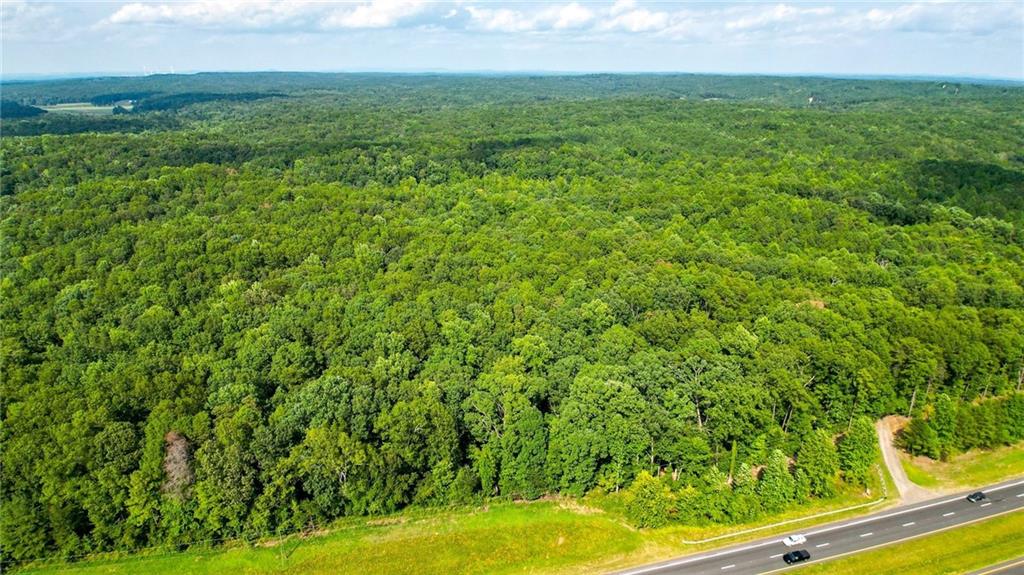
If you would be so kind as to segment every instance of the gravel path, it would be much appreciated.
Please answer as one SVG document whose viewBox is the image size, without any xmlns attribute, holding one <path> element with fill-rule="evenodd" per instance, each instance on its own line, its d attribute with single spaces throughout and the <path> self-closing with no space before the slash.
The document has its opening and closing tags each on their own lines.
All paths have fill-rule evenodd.
<svg viewBox="0 0 1024 575">
<path fill-rule="evenodd" d="M 891 426 L 892 418 L 888 417 L 876 421 L 876 430 L 885 463 L 900 495 L 901 504 L 908 504 L 934 498 L 937 494 L 910 481 L 901 465 L 898 452 L 893 444 L 893 435 Z"/>
</svg>

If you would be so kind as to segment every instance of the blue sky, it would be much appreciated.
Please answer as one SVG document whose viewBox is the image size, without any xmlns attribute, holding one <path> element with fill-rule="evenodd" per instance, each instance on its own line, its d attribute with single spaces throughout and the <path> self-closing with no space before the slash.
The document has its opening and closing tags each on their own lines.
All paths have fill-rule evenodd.
<svg viewBox="0 0 1024 575">
<path fill-rule="evenodd" d="M 220 70 L 414 71 L 419 70 L 480 71 L 618 71 L 985 76 L 1024 80 L 1024 1 L 970 2 L 659 2 L 642 0 L 546 2 L 376 0 L 359 2 L 273 1 L 33 2 L 2 0 L 3 75 L 111 72 L 132 74 Z"/>
</svg>

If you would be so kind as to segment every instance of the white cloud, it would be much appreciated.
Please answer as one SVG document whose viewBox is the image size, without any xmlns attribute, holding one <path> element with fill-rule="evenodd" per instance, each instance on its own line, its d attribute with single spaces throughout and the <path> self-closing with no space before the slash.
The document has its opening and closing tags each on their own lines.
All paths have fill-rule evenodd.
<svg viewBox="0 0 1024 575">
<path fill-rule="evenodd" d="M 983 35 L 1008 28 L 1020 31 L 1024 25 L 1024 5 L 1018 2 L 957 3 L 932 2 L 917 2 L 909 4 L 871 8 L 865 12 L 855 13 L 849 18 L 848 23 L 862 30 L 883 31 Z"/>
<path fill-rule="evenodd" d="M 558 8 L 552 8 L 546 11 L 549 17 L 553 17 L 553 22 L 552 27 L 555 29 L 569 29 L 582 27 L 591 21 L 594 17 L 594 13 L 589 9 L 575 2 Z"/>
<path fill-rule="evenodd" d="M 362 68 L 525 69 L 747 71 L 985 74 L 1024 79 L 1024 4 L 1023 0 L 951 1 L 898 0 L 769 0 L 771 4 L 739 0 L 457 0 L 198 0 L 103 0 L 91 1 L 1 0 L 3 49 L 0 54 L 6 72 L 116 70 L 177 69 L 261 69 L 272 67 L 289 69 Z"/>
<path fill-rule="evenodd" d="M 159 25 L 201 28 L 274 31 L 284 29 L 386 28 L 398 25 L 402 20 L 420 13 L 429 4 L 424 0 L 376 0 L 354 3 L 335 3 L 312 1 L 290 1 L 201 0 L 189 2 L 156 4 L 137 2 L 122 6 L 105 20 L 106 25 Z"/>
<path fill-rule="evenodd" d="M 505 8 L 480 8 L 470 5 L 465 8 L 470 16 L 472 27 L 483 30 L 509 33 L 542 30 L 566 30 L 582 28 L 594 19 L 594 12 L 576 2 L 564 5 L 551 6 L 540 11 L 527 12 Z"/>
<path fill-rule="evenodd" d="M 20 40 L 51 41 L 57 41 L 65 36 L 65 26 L 58 11 L 51 5 L 44 5 L 26 2 L 22 0 L 1 0 L 0 5 L 0 23 L 5 41 Z"/>
<path fill-rule="evenodd" d="M 811 21 L 821 17 L 831 15 L 835 10 L 830 7 L 818 7 L 804 8 L 783 4 L 770 7 L 766 7 L 756 10 L 749 10 L 743 15 L 738 18 L 727 21 L 725 27 L 731 30 L 750 30 Z"/>
<path fill-rule="evenodd" d="M 663 11 L 653 12 L 643 8 L 637 8 L 634 0 L 618 0 L 609 11 L 609 17 L 599 25 L 599 30 L 613 31 L 618 30 L 636 33 L 662 30 L 668 26 L 670 18 L 668 13 Z"/>
<path fill-rule="evenodd" d="M 536 24 L 535 20 L 518 11 L 507 9 L 484 9 L 471 6 L 466 7 L 474 27 L 483 30 L 505 32 L 520 32 L 533 30 Z"/>
<path fill-rule="evenodd" d="M 301 24 L 317 9 L 317 4 L 310 2 L 248 2 L 241 0 L 203 0 L 194 2 L 156 4 L 136 2 L 124 5 L 106 19 L 107 23 L 118 25 L 168 25 L 207 28 L 220 28 L 261 29 Z"/>
<path fill-rule="evenodd" d="M 104 20 L 103 25 L 120 27 L 159 26 L 253 32 L 327 32 L 339 30 L 419 27 L 435 31 L 486 32 L 513 34 L 540 33 L 595 38 L 605 35 L 647 35 L 669 41 L 745 44 L 766 41 L 784 43 L 795 40 L 824 43 L 841 39 L 865 40 L 873 34 L 926 34 L 956 36 L 981 36 L 1005 29 L 1020 35 L 1024 24 L 1024 5 L 1019 2 L 939 2 L 807 4 L 796 2 L 767 5 L 750 3 L 712 4 L 626 0 L 549 4 L 517 3 L 477 0 L 365 0 L 357 2 L 242 0 L 197 0 L 185 2 L 134 2 L 120 6 Z M 30 25 L 9 26 L 8 21 L 35 22 L 36 27 L 44 25 L 43 9 L 53 9 L 17 1 L 3 1 L 5 30 L 16 28 L 27 29 Z"/>
<path fill-rule="evenodd" d="M 346 8 L 333 11 L 323 22 L 323 28 L 383 28 L 395 26 L 403 19 L 420 13 L 428 4 L 423 0 L 374 0 L 368 3 L 359 5 L 352 9 Z"/>
<path fill-rule="evenodd" d="M 634 10 L 636 6 L 636 0 L 616 0 L 608 12 L 614 16 L 626 12 Z"/>
</svg>

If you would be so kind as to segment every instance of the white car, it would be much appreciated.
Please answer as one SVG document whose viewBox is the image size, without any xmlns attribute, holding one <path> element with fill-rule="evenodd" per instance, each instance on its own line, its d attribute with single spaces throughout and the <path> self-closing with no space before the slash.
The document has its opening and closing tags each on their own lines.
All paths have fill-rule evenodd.
<svg viewBox="0 0 1024 575">
<path fill-rule="evenodd" d="M 801 534 L 795 534 L 787 537 L 781 541 L 787 546 L 792 546 L 801 544 L 806 543 L 807 540 L 805 536 Z"/>
</svg>

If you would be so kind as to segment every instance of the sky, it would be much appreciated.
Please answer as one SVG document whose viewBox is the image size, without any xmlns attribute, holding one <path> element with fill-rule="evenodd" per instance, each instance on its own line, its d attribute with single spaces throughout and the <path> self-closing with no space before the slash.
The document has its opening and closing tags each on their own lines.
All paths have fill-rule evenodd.
<svg viewBox="0 0 1024 575">
<path fill-rule="evenodd" d="M 460 0 L 276 1 L 223 0 L 127 2 L 36 2 L 1 0 L 2 77 L 33 75 L 168 73 L 172 72 L 281 70 L 304 71 L 448 71 L 655 72 L 958 76 L 1024 79 L 1024 0 L 973 2 L 846 1 L 842 2 L 675 2 L 646 0 L 521 2 Z"/>
</svg>

